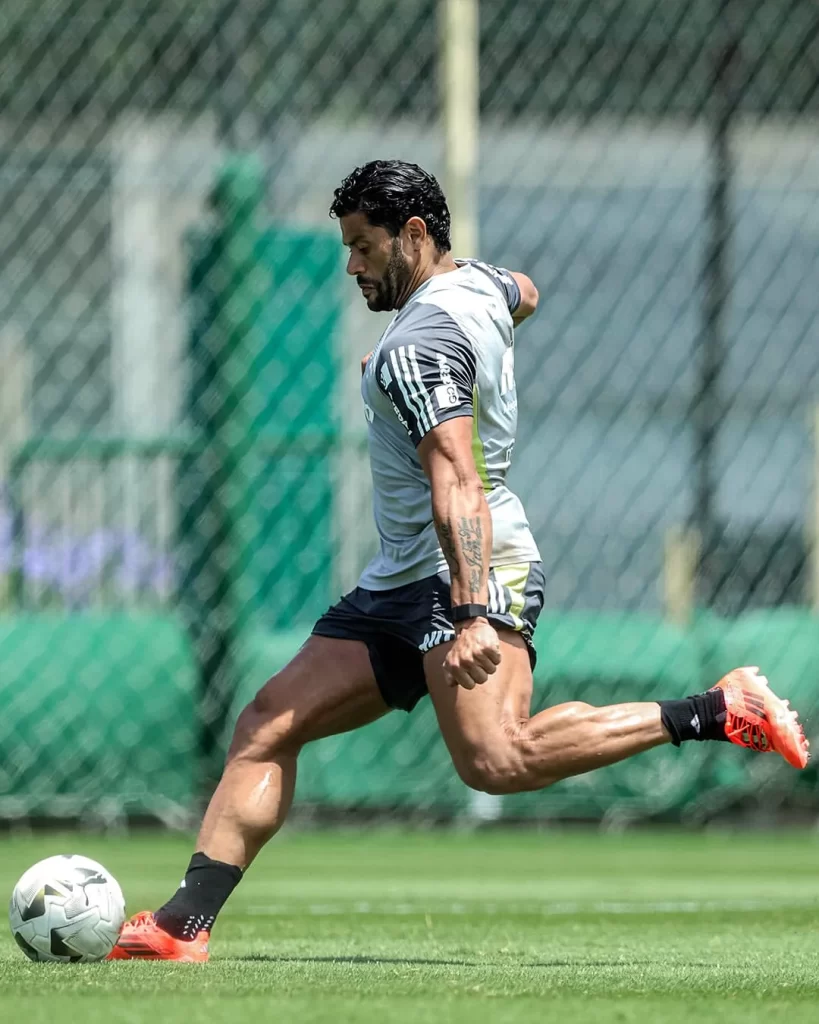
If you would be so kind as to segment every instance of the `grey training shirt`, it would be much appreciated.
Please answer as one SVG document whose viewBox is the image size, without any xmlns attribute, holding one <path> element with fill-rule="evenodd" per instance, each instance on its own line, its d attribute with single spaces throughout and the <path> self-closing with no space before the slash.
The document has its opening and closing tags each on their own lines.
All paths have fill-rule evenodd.
<svg viewBox="0 0 819 1024">
<path fill-rule="evenodd" d="M 380 539 L 380 551 L 363 572 L 358 585 L 369 590 L 392 589 L 448 570 L 433 523 L 430 485 L 415 449 L 424 436 L 439 423 L 460 416 L 473 416 L 473 453 L 493 522 L 492 566 L 540 560 L 520 499 L 505 486 L 516 434 L 517 404 L 514 375 L 512 314 L 520 302 L 519 288 L 509 273 L 476 261 L 460 261 L 459 269 L 432 277 L 416 290 L 386 329 L 367 364 L 362 381 L 362 393 L 368 425 L 368 441 L 373 483 L 375 520 Z"/>
</svg>

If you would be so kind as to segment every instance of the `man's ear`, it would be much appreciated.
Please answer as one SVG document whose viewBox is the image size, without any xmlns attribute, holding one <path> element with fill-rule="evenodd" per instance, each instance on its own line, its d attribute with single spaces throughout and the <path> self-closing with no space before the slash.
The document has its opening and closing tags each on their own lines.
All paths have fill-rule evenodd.
<svg viewBox="0 0 819 1024">
<path fill-rule="evenodd" d="M 419 250 L 424 243 L 428 235 L 426 223 L 422 218 L 415 216 L 409 218 L 405 225 L 405 229 L 410 242 L 414 249 Z"/>
</svg>

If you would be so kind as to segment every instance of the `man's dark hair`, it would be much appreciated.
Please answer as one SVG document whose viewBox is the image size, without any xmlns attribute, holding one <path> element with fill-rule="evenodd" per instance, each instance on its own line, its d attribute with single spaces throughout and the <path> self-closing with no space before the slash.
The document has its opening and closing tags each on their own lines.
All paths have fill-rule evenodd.
<svg viewBox="0 0 819 1024">
<path fill-rule="evenodd" d="M 335 191 L 329 215 L 339 218 L 354 213 L 364 213 L 372 225 L 382 227 L 395 237 L 410 218 L 416 216 L 424 220 L 429 234 L 440 252 L 447 252 L 451 249 L 450 228 L 450 214 L 445 197 L 436 178 L 415 164 L 394 160 L 377 160 L 356 168 Z"/>
</svg>

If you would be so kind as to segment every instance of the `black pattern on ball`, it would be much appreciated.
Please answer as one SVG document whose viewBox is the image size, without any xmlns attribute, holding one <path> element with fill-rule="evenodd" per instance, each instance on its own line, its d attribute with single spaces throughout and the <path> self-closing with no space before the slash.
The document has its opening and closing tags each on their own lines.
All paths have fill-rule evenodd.
<svg viewBox="0 0 819 1024">
<path fill-rule="evenodd" d="M 28 958 L 36 962 L 39 960 L 39 956 L 38 951 L 25 940 L 19 933 L 15 932 L 13 937 L 18 945 Z"/>
<path fill-rule="evenodd" d="M 77 955 L 75 950 L 68 946 L 61 937 L 57 928 L 53 928 L 50 933 L 50 948 L 52 953 L 56 956 L 61 956 L 68 957 L 72 963 L 82 961 L 82 955 Z"/>
<path fill-rule="evenodd" d="M 59 896 L 64 895 L 49 885 L 47 883 L 35 896 L 30 903 L 21 914 L 21 919 L 25 922 L 31 920 L 44 914 L 46 909 L 45 900 L 46 896 Z"/>
</svg>

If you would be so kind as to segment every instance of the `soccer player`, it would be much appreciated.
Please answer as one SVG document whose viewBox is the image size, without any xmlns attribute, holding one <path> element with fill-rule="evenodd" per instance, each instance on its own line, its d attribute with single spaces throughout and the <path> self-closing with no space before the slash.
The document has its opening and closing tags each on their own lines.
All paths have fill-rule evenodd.
<svg viewBox="0 0 819 1024">
<path fill-rule="evenodd" d="M 181 888 L 156 913 L 142 912 L 126 924 L 112 957 L 201 961 L 208 958 L 208 938 L 216 916 L 262 847 L 280 829 L 292 801 L 299 750 L 312 740 L 364 726 L 395 708 L 408 711 L 429 694 L 456 771 L 469 786 L 495 795 L 535 790 L 664 744 L 700 740 L 729 741 L 759 751 L 776 751 L 797 768 L 807 765 L 807 744 L 797 720 L 754 667 L 735 669 L 708 691 L 685 699 L 596 707 L 573 701 L 530 716 L 535 625 L 545 597 L 543 572 L 522 504 L 505 484 L 515 439 L 517 413 L 513 358 L 514 327 L 535 312 L 539 296 L 529 277 L 450 255 L 450 214 L 437 180 L 418 166 L 398 161 L 375 161 L 353 171 L 336 191 L 331 209 L 349 251 L 348 268 L 370 309 L 398 311 L 363 367 L 362 387 L 380 549 L 355 588 L 324 615 L 292 662 L 265 684 L 238 719 L 223 776 L 208 808 Z"/>
</svg>

